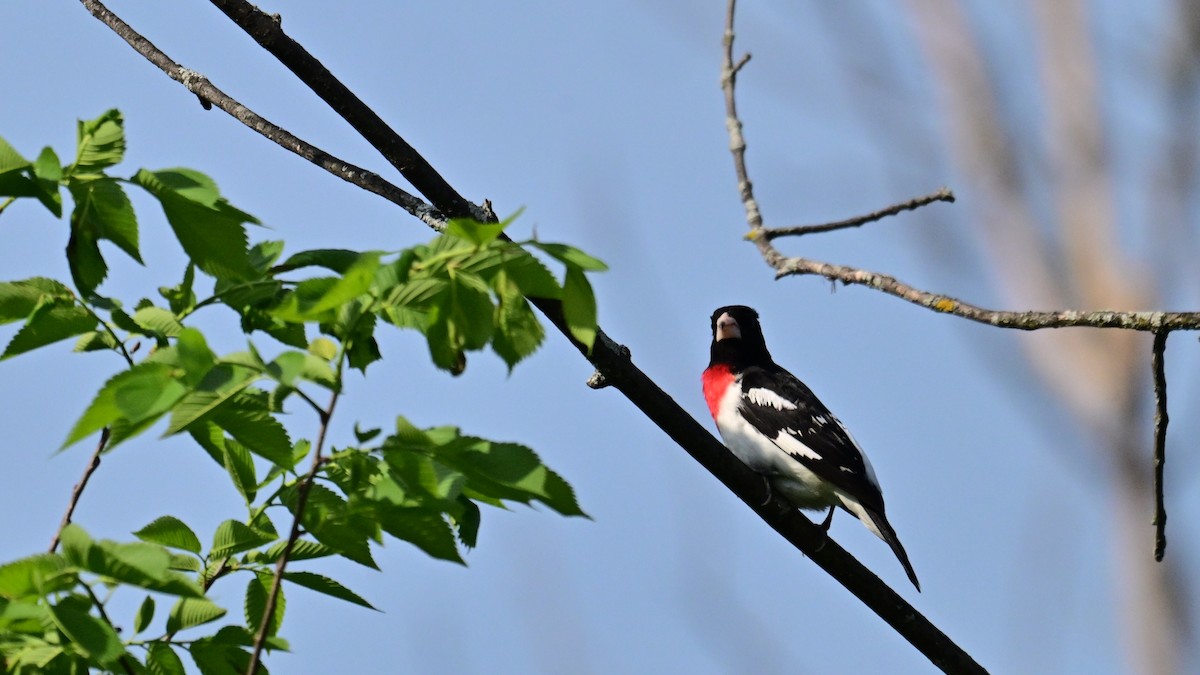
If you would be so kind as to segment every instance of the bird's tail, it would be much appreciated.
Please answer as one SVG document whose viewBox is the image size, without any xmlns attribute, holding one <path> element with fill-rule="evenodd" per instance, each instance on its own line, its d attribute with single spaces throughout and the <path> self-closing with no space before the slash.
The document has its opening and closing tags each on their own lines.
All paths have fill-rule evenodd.
<svg viewBox="0 0 1200 675">
<path fill-rule="evenodd" d="M 870 520 L 862 519 L 868 528 L 888 544 L 904 568 L 908 577 L 920 593 L 920 584 L 907 555 L 894 530 L 883 513 L 878 513 L 869 508 L 861 507 Z"/>
</svg>

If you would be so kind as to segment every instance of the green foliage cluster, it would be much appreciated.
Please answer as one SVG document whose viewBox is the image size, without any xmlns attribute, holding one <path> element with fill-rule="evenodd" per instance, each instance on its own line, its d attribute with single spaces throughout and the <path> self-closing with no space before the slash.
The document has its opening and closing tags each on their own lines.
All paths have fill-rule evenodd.
<svg viewBox="0 0 1200 675">
<path fill-rule="evenodd" d="M 422 332 L 434 364 L 453 374 L 463 372 L 467 352 L 490 348 L 511 368 L 538 348 L 545 334 L 525 297 L 559 298 L 573 336 L 589 347 L 596 335 L 596 304 L 585 272 L 605 270 L 603 263 L 568 245 L 503 240 L 500 235 L 508 223 L 449 222 L 446 232 L 427 244 L 397 252 L 327 249 L 298 252 L 284 259 L 282 241 L 248 242 L 246 227 L 257 219 L 226 202 L 210 178 L 191 169 L 140 170 L 128 179 L 106 173 L 124 157 L 123 116 L 114 110 L 79 124 L 75 161 L 64 167 L 50 147 L 30 162 L 0 138 L 0 212 L 19 198 L 35 199 L 59 217 L 64 213 L 63 189 L 71 196 L 67 257 L 73 283 L 40 277 L 0 283 L 0 323 L 24 322 L 0 355 L 0 361 L 73 337 L 78 352 L 115 351 L 128 365 L 103 385 L 64 440 L 63 449 L 98 434 L 104 453 L 166 419 L 165 435 L 186 434 L 217 463 L 245 504 L 245 514 L 223 521 L 206 540 L 176 516 L 161 515 L 136 531 L 131 542 L 96 541 L 74 523 L 62 529 L 59 548 L 0 565 L 0 670 L 19 673 L 78 673 L 93 669 L 130 673 L 184 673 L 181 651 L 206 675 L 245 672 L 254 640 L 261 634 L 267 649 L 289 648 L 279 631 L 286 611 L 286 588 L 297 586 L 371 609 L 370 603 L 331 577 L 279 565 L 336 555 L 375 569 L 371 545 L 390 537 L 409 542 L 433 557 L 462 563 L 461 548 L 476 545 L 481 506 L 539 502 L 562 515 L 583 515 L 570 486 L 527 447 L 465 435 L 456 427 L 417 428 L 401 416 L 390 433 L 356 427 L 354 440 L 323 450 L 322 443 L 348 368 L 363 371 L 382 357 L 375 332 L 385 324 Z M 125 189 L 138 186 L 156 199 L 189 261 L 179 283 L 129 305 L 99 292 L 109 270 L 98 243 L 104 239 L 139 263 L 138 221 Z M 188 318 L 209 306 L 233 311 L 248 337 L 269 336 L 272 355 L 250 339 L 246 350 L 218 356 Z M 316 443 L 291 437 L 277 416 L 296 405 L 313 409 Z M 237 619 L 207 597 L 215 583 L 245 583 L 244 606 Z M 108 617 L 106 601 L 116 590 L 145 593 L 135 617 Z M 529 249 L 537 249 L 566 268 L 561 282 Z M 280 586 L 273 613 L 266 610 L 274 586 Z M 314 401 L 322 389 L 330 397 L 327 406 Z M 134 359 L 141 344 L 151 345 L 141 360 Z"/>
</svg>

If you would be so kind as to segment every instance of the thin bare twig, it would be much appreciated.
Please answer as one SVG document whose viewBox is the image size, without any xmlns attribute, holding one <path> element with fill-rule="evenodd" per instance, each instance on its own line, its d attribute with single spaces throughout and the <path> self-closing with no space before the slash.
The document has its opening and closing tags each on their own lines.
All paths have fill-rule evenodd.
<svg viewBox="0 0 1200 675">
<path fill-rule="evenodd" d="M 339 391 L 333 391 L 328 407 L 320 412 L 320 425 L 310 470 L 297 486 L 296 506 L 288 539 L 277 562 L 270 589 L 267 596 L 260 624 L 254 640 L 251 658 L 246 671 L 247 675 L 256 675 L 276 607 L 284 573 L 294 546 L 302 532 L 302 520 L 309 493 L 324 459 L 322 453 L 329 425 L 339 397 Z"/>
<path fill-rule="evenodd" d="M 785 236 L 799 236 L 857 227 L 908 211 L 917 209 L 935 202 L 955 202 L 955 196 L 949 188 L 943 187 L 933 193 L 895 204 L 868 214 L 848 219 L 828 223 L 780 228 L 764 228 L 758 235 L 770 240 Z"/>
<path fill-rule="evenodd" d="M 62 532 L 67 525 L 71 523 L 73 513 L 92 474 L 99 468 L 101 461 L 101 456 L 111 436 L 111 427 L 105 427 L 102 431 L 99 441 L 79 481 L 74 485 L 69 503 L 57 530 L 54 534 L 48 551 L 53 554 L 58 547 Z"/>
<path fill-rule="evenodd" d="M 1152 350 L 1152 366 L 1156 407 L 1154 418 L 1154 449 L 1155 511 L 1154 523 L 1156 530 L 1154 553 L 1155 560 L 1162 562 L 1167 542 L 1165 531 L 1167 519 L 1164 498 L 1164 472 L 1167 428 L 1169 420 L 1167 406 L 1167 388 L 1164 363 L 1165 359 L 1165 348 L 1169 330 L 1155 332 Z"/>
</svg>

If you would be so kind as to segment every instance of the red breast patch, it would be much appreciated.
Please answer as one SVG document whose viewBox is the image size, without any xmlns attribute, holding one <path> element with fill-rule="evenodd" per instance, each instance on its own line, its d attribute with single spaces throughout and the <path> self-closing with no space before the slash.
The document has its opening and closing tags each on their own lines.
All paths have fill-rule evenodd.
<svg viewBox="0 0 1200 675">
<path fill-rule="evenodd" d="M 718 416 L 720 401 L 727 389 L 733 382 L 734 376 L 729 366 L 725 364 L 717 364 L 706 369 L 702 374 L 703 393 L 709 409 L 714 419 Z"/>
</svg>

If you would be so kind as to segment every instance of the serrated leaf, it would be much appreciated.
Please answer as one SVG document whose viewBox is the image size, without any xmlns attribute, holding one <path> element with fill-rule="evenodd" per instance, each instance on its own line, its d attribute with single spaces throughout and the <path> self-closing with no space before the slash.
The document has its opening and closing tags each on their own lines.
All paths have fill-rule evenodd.
<svg viewBox="0 0 1200 675">
<path fill-rule="evenodd" d="M 105 177 L 96 179 L 70 181 L 69 188 L 75 205 L 72 217 L 73 224 L 85 229 L 96 240 L 110 240 L 137 262 L 142 263 L 139 248 L 138 226 L 133 206 L 120 183 L 114 179 Z"/>
<path fill-rule="evenodd" d="M 120 420 L 126 420 L 132 423 L 151 421 L 167 411 L 182 397 L 186 389 L 174 376 L 175 369 L 165 363 L 143 362 L 111 378 L 101 389 L 75 425 L 60 449 L 65 449 L 79 440 Z"/>
<path fill-rule="evenodd" d="M 0 565 L 0 598 L 11 600 L 28 597 L 34 597 L 74 585 L 74 580 L 59 576 L 67 567 L 67 562 L 58 554 L 39 554 Z M 47 587 L 47 581 L 59 577 L 60 581 Z"/>
<path fill-rule="evenodd" d="M 268 598 L 273 581 L 271 575 L 261 574 L 256 574 L 251 576 L 246 589 L 244 603 L 244 614 L 247 626 L 257 633 L 262 624 Z M 271 636 L 276 635 L 282 623 L 286 607 L 286 602 L 282 586 L 279 587 L 276 599 L 276 603 L 266 635 Z"/>
<path fill-rule="evenodd" d="M 63 212 L 62 208 L 63 204 L 60 189 L 60 182 L 63 176 L 63 169 L 60 161 L 53 149 L 47 146 L 43 148 L 38 157 L 31 166 L 37 187 L 36 198 L 57 217 L 61 218 Z"/>
<path fill-rule="evenodd" d="M 7 282 L 0 282 L 0 324 L 26 319 L 39 307 L 56 305 L 57 301 L 66 301 L 62 304 L 73 302 L 73 295 L 68 287 L 58 281 L 40 277 L 35 277 L 26 280 Z"/>
<path fill-rule="evenodd" d="M 299 252 L 291 256 L 275 268 L 280 272 L 288 271 L 311 266 L 323 267 L 339 274 L 345 274 L 360 258 L 363 254 L 356 251 L 340 249 L 317 249 Z"/>
<path fill-rule="evenodd" d="M 277 537 L 252 528 L 242 522 L 230 519 L 223 522 L 219 525 L 214 535 L 213 542 L 209 555 L 212 560 L 226 557 L 255 548 L 273 542 Z"/>
<path fill-rule="evenodd" d="M 285 322 L 301 322 L 315 320 L 325 320 L 335 309 L 368 291 L 373 284 L 375 273 L 379 266 L 380 252 L 368 252 L 360 255 L 341 277 L 325 277 L 306 280 L 297 285 L 293 292 L 286 295 L 277 307 L 271 310 L 271 314 Z"/>
<path fill-rule="evenodd" d="M 141 327 L 152 334 L 158 334 L 167 337 L 177 337 L 184 329 L 173 312 L 159 307 L 150 306 L 137 310 L 133 316 L 133 321 Z"/>
<path fill-rule="evenodd" d="M 78 352 L 89 352 L 116 349 L 119 343 L 106 331 L 89 331 L 79 336 L 73 351 Z"/>
<path fill-rule="evenodd" d="M 285 246 L 285 242 L 276 240 L 274 241 L 264 241 L 258 242 L 251 247 L 249 251 L 250 262 L 253 267 L 261 273 L 265 274 L 270 267 L 278 258 L 282 253 Z"/>
<path fill-rule="evenodd" d="M 447 223 L 445 234 L 468 241 L 478 246 L 485 246 L 495 240 L 512 220 L 494 223 L 485 223 L 466 218 L 454 218 Z"/>
<path fill-rule="evenodd" d="M 195 265 L 190 261 L 186 267 L 183 279 L 179 285 L 171 287 L 162 287 L 158 289 L 161 296 L 167 300 L 170 309 L 177 315 L 190 311 L 195 308 L 197 300 L 193 289 Z"/>
<path fill-rule="evenodd" d="M 181 598 L 172 608 L 168 617 L 166 627 L 167 633 L 175 633 L 182 630 L 214 621 L 225 615 L 227 611 L 206 598 Z"/>
<path fill-rule="evenodd" d="M 468 476 L 468 486 L 471 490 L 493 498 L 526 502 L 537 500 L 564 515 L 586 515 L 579 507 L 571 487 L 556 473 L 546 467 L 531 449 L 515 443 L 501 443 L 465 436 L 435 449 L 435 457 L 441 462 Z"/>
<path fill-rule="evenodd" d="M 294 542 L 288 559 L 294 561 L 313 559 L 335 555 L 336 551 L 328 546 L 315 541 L 304 539 L 298 539 Z M 264 562 L 273 563 L 278 560 L 287 544 L 286 540 L 281 540 L 273 544 L 262 552 L 259 557 Z"/>
<path fill-rule="evenodd" d="M 257 481 L 255 469 L 250 452 L 240 443 L 232 439 L 226 439 L 223 445 L 223 453 L 224 465 L 235 486 L 248 505 L 254 501 L 257 493 Z"/>
<path fill-rule="evenodd" d="M 183 550 L 198 554 L 201 552 L 201 543 L 193 531 L 182 521 L 172 516 L 165 515 L 158 518 L 132 534 L 143 541 Z"/>
<path fill-rule="evenodd" d="M 221 428 L 252 452 L 284 468 L 290 468 L 294 465 L 292 461 L 292 444 L 282 424 L 272 416 L 265 399 L 241 392 L 211 412 L 206 418 Z"/>
<path fill-rule="evenodd" d="M 343 557 L 373 569 L 378 569 L 370 551 L 368 538 L 374 536 L 378 529 L 378 524 L 368 520 L 364 516 L 352 514 L 348 511 L 345 500 L 323 485 L 314 483 L 310 486 L 302 520 L 307 532 L 318 541 L 334 550 Z M 298 488 L 294 484 L 282 492 L 281 497 L 288 509 L 295 515 L 298 499 Z"/>
<path fill-rule="evenodd" d="M 256 219 L 232 207 L 216 193 L 215 186 L 204 174 L 184 169 L 170 169 L 151 172 L 142 168 L 131 180 L 144 188 L 158 199 L 179 242 L 191 260 L 203 271 L 217 278 L 237 281 L 255 278 L 259 273 L 251 266 L 244 223 L 257 223 Z"/>
<path fill-rule="evenodd" d="M 287 351 L 275 358 L 266 368 L 267 374 L 282 384 L 291 387 L 295 387 L 298 380 L 304 380 L 316 383 L 331 389 L 336 387 L 337 381 L 336 376 L 327 359 L 318 357 L 313 354 L 296 351 Z"/>
<path fill-rule="evenodd" d="M 462 509 L 455 521 L 457 533 L 461 542 L 466 548 L 470 549 L 476 546 L 478 533 L 481 522 L 481 513 L 477 504 L 465 496 L 460 494 L 458 501 Z"/>
<path fill-rule="evenodd" d="M 299 571 L 297 572 L 285 572 L 283 576 L 285 580 L 303 587 L 370 609 L 377 609 L 360 596 L 333 579 L 322 575 L 310 572 Z"/>
<path fill-rule="evenodd" d="M 8 143 L 2 138 L 0 138 L 0 174 L 2 174 L 23 169 L 30 166 L 30 162 L 23 157 Z"/>
<path fill-rule="evenodd" d="M 180 658 L 168 643 L 159 641 L 152 641 L 147 646 L 146 670 L 149 675 L 186 675 L 186 671 Z"/>
<path fill-rule="evenodd" d="M 166 431 L 167 435 L 177 433 L 204 419 L 221 425 L 213 417 L 223 407 L 239 397 L 258 378 L 258 374 L 252 370 L 223 363 L 212 367 L 196 385 L 194 390 L 186 394 L 173 409 L 170 422 Z"/>
<path fill-rule="evenodd" d="M 94 120 L 80 120 L 77 125 L 77 158 L 69 172 L 73 175 L 89 174 L 98 172 L 121 161 L 125 150 L 125 143 L 122 114 L 117 109 L 110 109 Z"/>
<path fill-rule="evenodd" d="M 568 269 L 573 268 L 590 271 L 607 271 L 608 267 L 604 262 L 572 246 L 556 243 L 529 242 L 527 244 L 543 251 L 566 265 Z"/>
<path fill-rule="evenodd" d="M 134 626 L 134 634 L 140 633 L 146 629 L 153 619 L 155 608 L 155 603 L 152 596 L 147 595 L 141 604 L 135 617 Z"/>
<path fill-rule="evenodd" d="M 534 352 L 544 340 L 544 330 L 516 283 L 512 281 L 507 274 L 502 272 L 493 279 L 493 285 L 499 299 L 494 318 L 496 330 L 492 340 L 493 350 L 504 360 L 510 371 L 520 361 Z"/>
<path fill-rule="evenodd" d="M 0 358 L 2 360 L 72 337 L 91 331 L 98 325 L 97 319 L 85 309 L 69 301 L 58 300 L 37 309 L 29 317 L 26 323 L 9 342 Z"/>
<path fill-rule="evenodd" d="M 48 607 L 55 624 L 70 640 L 74 647 L 90 658 L 102 665 L 109 665 L 116 661 L 124 651 L 120 638 L 109 624 L 86 612 L 64 603 Z"/>
<path fill-rule="evenodd" d="M 439 559 L 465 564 L 458 550 L 452 529 L 441 513 L 430 513 L 427 509 L 398 507 L 384 504 L 379 510 L 380 523 L 384 530 L 392 536 L 413 544 L 429 555 Z"/>
<path fill-rule="evenodd" d="M 573 337 L 587 348 L 588 353 L 590 353 L 597 334 L 597 310 L 595 298 L 590 284 L 583 272 L 576 267 L 567 267 L 563 289 L 562 308 L 564 318 Z"/>
</svg>

